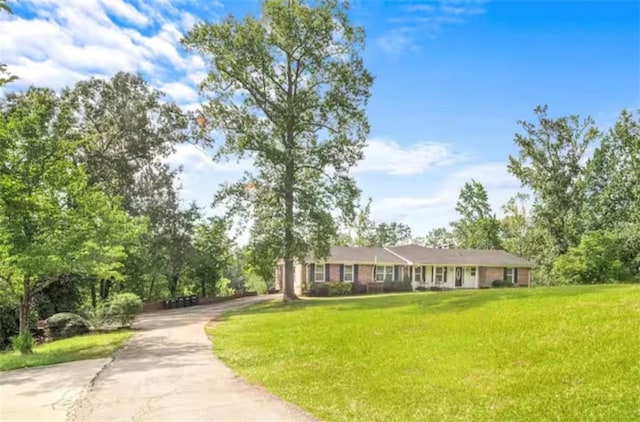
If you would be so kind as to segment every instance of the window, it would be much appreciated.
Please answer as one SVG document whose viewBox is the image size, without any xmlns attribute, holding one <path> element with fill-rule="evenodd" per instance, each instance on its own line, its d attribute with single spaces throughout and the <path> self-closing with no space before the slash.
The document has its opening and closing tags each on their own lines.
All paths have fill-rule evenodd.
<svg viewBox="0 0 640 422">
<path fill-rule="evenodd" d="M 444 281 L 444 267 L 436 267 L 435 270 L 435 283 L 443 283 Z"/>
<path fill-rule="evenodd" d="M 423 267 L 421 266 L 416 266 L 418 267 L 414 267 L 414 281 L 421 282 L 423 282 L 424 281 L 423 276 Z"/>
<path fill-rule="evenodd" d="M 392 281 L 393 279 L 393 266 L 389 266 L 379 265 L 380 266 L 376 266 L 375 275 L 375 279 L 380 282 L 385 281 Z"/>
<path fill-rule="evenodd" d="M 315 264 L 315 268 L 314 279 L 315 282 L 324 282 L 325 280 L 325 265 L 323 264 Z"/>
<path fill-rule="evenodd" d="M 354 268 L 353 265 L 344 265 L 343 276 L 343 281 L 346 282 L 353 282 L 354 276 L 353 272 Z"/>
<path fill-rule="evenodd" d="M 474 277 L 476 276 L 476 267 L 472 267 L 470 271 L 470 275 Z"/>
<path fill-rule="evenodd" d="M 514 272 L 513 268 L 507 268 L 505 271 L 505 281 L 509 281 L 512 283 L 514 283 Z"/>
</svg>

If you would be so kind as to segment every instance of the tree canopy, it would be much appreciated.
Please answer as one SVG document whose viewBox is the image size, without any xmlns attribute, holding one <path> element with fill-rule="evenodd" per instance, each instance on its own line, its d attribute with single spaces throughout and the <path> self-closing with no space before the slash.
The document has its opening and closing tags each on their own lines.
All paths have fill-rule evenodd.
<svg viewBox="0 0 640 422">
<path fill-rule="evenodd" d="M 337 229 L 333 211 L 350 214 L 359 192 L 349 170 L 361 158 L 369 127 L 365 110 L 373 79 L 364 66 L 361 56 L 365 38 L 362 28 L 352 26 L 348 19 L 346 2 L 323 0 L 311 3 L 299 0 L 268 0 L 263 3 L 260 16 L 247 16 L 241 21 L 230 15 L 218 23 L 197 23 L 183 40 L 186 47 L 201 54 L 208 62 L 210 71 L 200 87 L 209 100 L 202 108 L 210 127 L 224 133 L 224 143 L 217 148 L 220 156 L 251 157 L 255 171 L 247 172 L 241 181 L 224 186 L 219 197 L 234 215 L 252 219 L 269 233 L 269 241 L 276 245 L 278 254 L 285 262 L 285 299 L 296 298 L 293 289 L 293 262 L 311 252 L 320 257 L 326 256 Z"/>
</svg>

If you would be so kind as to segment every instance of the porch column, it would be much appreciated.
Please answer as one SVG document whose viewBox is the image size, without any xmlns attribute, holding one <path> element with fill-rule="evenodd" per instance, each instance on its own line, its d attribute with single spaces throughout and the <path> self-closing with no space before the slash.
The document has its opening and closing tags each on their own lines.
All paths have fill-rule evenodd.
<svg viewBox="0 0 640 422">
<path fill-rule="evenodd" d="M 475 287 L 478 288 L 479 288 L 479 266 L 476 266 L 476 270 L 475 275 L 476 273 Z"/>
</svg>

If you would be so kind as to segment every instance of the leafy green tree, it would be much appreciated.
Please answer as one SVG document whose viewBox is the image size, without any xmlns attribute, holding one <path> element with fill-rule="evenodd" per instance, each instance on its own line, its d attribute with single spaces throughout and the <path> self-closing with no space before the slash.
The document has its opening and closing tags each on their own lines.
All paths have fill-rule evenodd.
<svg viewBox="0 0 640 422">
<path fill-rule="evenodd" d="M 424 238 L 420 239 L 416 239 L 416 243 L 420 244 L 427 247 L 436 248 L 453 248 L 456 246 L 455 237 L 451 231 L 445 227 L 440 227 L 431 230 Z"/>
<path fill-rule="evenodd" d="M 587 175 L 585 184 L 586 200 L 583 215 L 586 227 L 591 230 L 615 230 L 618 225 L 627 223 L 640 224 L 640 116 L 634 116 L 631 112 L 624 110 L 613 128 L 604 136 L 600 145 L 595 151 L 593 157 L 589 162 L 587 168 Z"/>
<path fill-rule="evenodd" d="M 591 118 L 582 119 L 578 116 L 561 117 L 555 120 L 547 115 L 547 106 L 538 106 L 535 110 L 538 123 L 519 122 L 525 133 L 515 135 L 514 141 L 519 149 L 519 156 L 509 156 L 508 170 L 521 181 L 522 185 L 532 189 L 534 196 L 533 215 L 534 223 L 548 232 L 551 239 L 551 251 L 547 252 L 553 257 L 563 254 L 572 246 L 577 244 L 583 230 L 580 216 L 584 202 L 585 155 L 588 147 L 600 136 Z"/>
<path fill-rule="evenodd" d="M 64 273 L 92 274 L 106 278 L 121 278 L 121 263 L 124 257 L 123 243 L 135 232 L 136 222 L 130 221 L 115 201 L 111 200 L 96 187 L 90 186 L 83 167 L 76 164 L 72 158 L 81 143 L 85 142 L 73 129 L 72 110 L 64 105 L 52 90 L 32 88 L 23 94 L 10 94 L 0 105 L 0 277 L 1 289 L 19 304 L 20 334 L 29 336 L 28 322 L 33 296 L 55 280 L 54 275 Z"/>
<path fill-rule="evenodd" d="M 498 220 L 492 211 L 489 202 L 487 191 L 481 183 L 472 179 L 471 182 L 467 182 L 461 190 L 458 201 L 456 205 L 456 210 L 461 217 L 460 219 L 452 223 L 454 237 L 458 246 L 463 248 L 484 249 L 497 249 L 501 248 L 500 230 L 500 225 Z"/>
<path fill-rule="evenodd" d="M 500 222 L 504 249 L 510 252 L 523 257 L 530 257 L 527 248 L 527 236 L 531 226 L 531 219 L 526 204 L 530 197 L 530 195 L 519 193 L 509 199 L 503 207 L 504 216 Z"/>
<path fill-rule="evenodd" d="M 403 223 L 394 222 L 388 223 L 383 222 L 376 225 L 372 244 L 369 246 L 387 247 L 410 243 L 411 239 L 411 230 L 409 226 Z"/>
<path fill-rule="evenodd" d="M 335 238 L 337 226 L 332 213 L 337 210 L 350 215 L 359 192 L 348 170 L 361 159 L 369 128 L 365 110 L 373 80 L 360 57 L 365 38 L 363 29 L 349 24 L 347 3 L 334 0 L 320 0 L 310 4 L 302 0 L 268 0 L 263 2 L 260 17 L 248 16 L 240 21 L 230 15 L 218 23 L 197 23 L 183 40 L 186 47 L 199 53 L 209 62 L 210 72 L 200 86 L 210 100 L 203 108 L 204 118 L 216 129 L 224 134 L 225 143 L 218 148 L 219 156 L 252 157 L 255 169 L 237 183 L 224 186 L 219 196 L 234 215 L 257 219 L 270 219 L 269 229 L 285 268 L 284 298 L 288 300 L 296 298 L 293 288 L 293 265 L 295 260 L 305 258 L 311 251 L 318 257 L 327 256 L 331 241 Z"/>
<path fill-rule="evenodd" d="M 176 284 L 175 276 L 168 275 L 167 266 L 186 251 L 172 251 L 166 248 L 182 243 L 169 240 L 180 215 L 180 203 L 176 189 L 175 174 L 165 162 L 177 144 L 195 140 L 191 117 L 180 109 L 175 103 L 167 101 L 164 94 L 150 86 L 141 76 L 120 72 L 109 79 L 93 78 L 79 82 L 72 88 L 65 91 L 64 99 L 75 112 L 77 132 L 92 141 L 81 145 L 76 154 L 76 160 L 84 164 L 91 184 L 99 186 L 111 196 L 119 196 L 127 213 L 132 216 L 145 216 L 149 222 L 149 228 L 134 245 L 129 245 L 125 272 L 128 277 L 127 286 L 142 297 L 153 297 L 160 286 L 166 297 Z M 113 283 L 113 279 L 96 279 L 90 287 L 94 307 L 96 302 L 96 286 L 101 300 L 106 300 L 110 294 Z M 157 286 L 156 280 L 164 280 L 167 285 Z"/>
<path fill-rule="evenodd" d="M 553 267 L 554 284 L 591 284 L 627 281 L 632 275 L 621 258 L 623 253 L 620 240 L 616 233 L 608 232 L 586 232 L 582 237 L 578 246 L 570 248 L 567 253 L 557 258 Z"/>
<path fill-rule="evenodd" d="M 192 264 L 195 277 L 198 280 L 201 294 L 204 298 L 208 292 L 213 295 L 216 291 L 216 286 L 219 280 L 224 274 L 232 258 L 233 241 L 227 235 L 228 228 L 226 220 L 216 217 L 212 217 L 205 222 L 197 225 L 195 228 L 195 235 L 194 244 L 195 256 Z"/>
<path fill-rule="evenodd" d="M 279 250 L 276 243 L 269 237 L 269 231 L 262 228 L 255 224 L 251 234 L 250 241 L 245 250 L 245 259 L 250 270 L 256 275 L 261 278 L 265 285 L 267 291 L 274 285 L 275 279 L 275 269 L 276 263 L 279 258 Z"/>
</svg>

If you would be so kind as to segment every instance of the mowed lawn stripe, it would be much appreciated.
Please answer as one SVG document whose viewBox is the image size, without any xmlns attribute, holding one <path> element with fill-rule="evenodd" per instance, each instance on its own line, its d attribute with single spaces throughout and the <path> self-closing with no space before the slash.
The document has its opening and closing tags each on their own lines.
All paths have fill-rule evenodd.
<svg viewBox="0 0 640 422">
<path fill-rule="evenodd" d="M 575 286 L 539 289 L 516 289 L 403 294 L 323 299 L 307 299 L 297 303 L 267 303 L 230 313 L 214 330 L 214 351 L 235 371 L 249 380 L 298 405 L 322 419 L 331 421 L 356 420 L 640 420 L 640 285 L 616 285 L 612 286 Z"/>
</svg>

